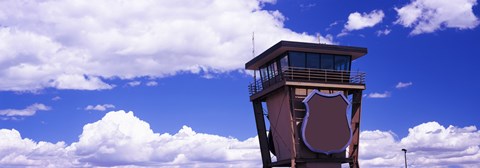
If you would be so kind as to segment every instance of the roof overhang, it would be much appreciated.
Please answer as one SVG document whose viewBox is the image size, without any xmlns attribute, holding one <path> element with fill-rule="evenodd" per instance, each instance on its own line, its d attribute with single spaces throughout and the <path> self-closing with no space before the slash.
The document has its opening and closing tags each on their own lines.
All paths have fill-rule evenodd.
<svg viewBox="0 0 480 168">
<path fill-rule="evenodd" d="M 297 42 L 287 41 L 281 41 L 279 42 L 262 53 L 245 64 L 245 68 L 249 70 L 257 70 L 263 65 L 279 56 L 283 53 L 287 51 L 312 52 L 313 53 L 333 54 L 342 55 L 348 55 L 352 56 L 352 60 L 358 59 L 368 53 L 367 48 L 347 46 L 333 45 L 314 43 Z"/>
</svg>

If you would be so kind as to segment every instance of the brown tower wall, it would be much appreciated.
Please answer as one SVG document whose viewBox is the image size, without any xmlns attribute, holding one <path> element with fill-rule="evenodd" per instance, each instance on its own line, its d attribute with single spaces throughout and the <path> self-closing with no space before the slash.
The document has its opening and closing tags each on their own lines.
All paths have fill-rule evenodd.
<svg viewBox="0 0 480 168">
<path fill-rule="evenodd" d="M 285 124 L 287 123 L 291 123 L 292 117 L 290 110 L 290 105 L 288 92 L 283 90 L 279 90 L 270 96 L 266 99 L 269 120 L 270 122 L 270 131 L 272 131 L 274 146 L 276 154 L 277 160 L 281 160 L 290 159 L 292 154 L 292 133 L 291 124 Z"/>
</svg>

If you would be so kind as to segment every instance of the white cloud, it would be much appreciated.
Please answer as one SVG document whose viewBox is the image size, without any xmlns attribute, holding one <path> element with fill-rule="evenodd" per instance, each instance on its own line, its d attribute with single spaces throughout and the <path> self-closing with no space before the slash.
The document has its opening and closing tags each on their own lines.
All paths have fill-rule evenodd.
<svg viewBox="0 0 480 168">
<path fill-rule="evenodd" d="M 346 32 L 345 28 L 343 31 L 342 29 L 342 32 L 338 34 L 337 33 L 337 37 L 341 37 L 345 36 L 349 34 L 347 30 Z"/>
<path fill-rule="evenodd" d="M 404 83 L 403 82 L 399 82 L 395 87 L 398 89 L 403 88 L 409 87 L 410 86 L 414 84 L 412 82 L 408 82 Z"/>
<path fill-rule="evenodd" d="M 369 13 L 365 13 L 361 14 L 358 12 L 351 13 L 348 18 L 348 20 L 344 27 L 344 29 L 350 31 L 363 29 L 368 27 L 372 27 L 376 25 L 381 22 L 384 16 L 385 16 L 382 10 L 374 10 Z"/>
<path fill-rule="evenodd" d="M 130 112 L 119 111 L 108 113 L 99 121 L 85 125 L 82 133 L 79 137 L 79 141 L 67 146 L 62 141 L 55 144 L 47 142 L 35 142 L 26 138 L 22 139 L 19 132 L 15 130 L 0 129 L 0 164 L 9 167 L 24 167 L 28 166 L 39 167 L 91 167 L 108 166 L 151 167 L 259 167 L 261 162 L 257 137 L 241 141 L 234 138 L 194 132 L 191 127 L 185 126 L 173 135 L 166 133 L 162 134 L 154 133 L 148 123 L 137 118 Z"/>
<path fill-rule="evenodd" d="M 104 105 L 98 104 L 100 105 L 94 105 L 96 106 L 90 105 L 87 106 L 83 109 L 87 110 L 91 110 L 104 111 L 111 108 L 115 108 L 115 106 L 111 104 L 102 104 Z"/>
<path fill-rule="evenodd" d="M 83 69 L 89 67 L 78 67 L 84 65 L 89 56 L 82 51 L 74 48 L 68 49 L 64 47 L 59 43 L 54 41 L 50 37 L 32 32 L 18 29 L 20 28 L 0 28 L 0 64 L 0 76 L 3 80 L 0 84 L 0 90 L 29 91 L 34 91 L 42 88 L 53 87 L 60 89 L 82 89 L 87 90 L 104 89 L 113 87 L 103 82 L 96 75 L 83 75 L 87 72 Z M 2 4 L 7 1 L 0 1 L 0 9 L 6 7 Z M 3 9 L 0 12 L 0 16 L 5 15 Z"/>
<path fill-rule="evenodd" d="M 360 150 L 359 148 L 360 163 L 362 167 L 375 167 L 373 166 L 388 167 L 394 165 L 401 165 L 403 160 L 399 157 L 401 156 L 399 152 L 402 148 L 396 141 L 396 136 L 393 132 L 389 131 L 384 132 L 384 131 L 375 130 L 373 131 L 362 131 L 360 135 Z"/>
<path fill-rule="evenodd" d="M 43 104 L 39 103 L 36 103 L 29 106 L 24 109 L 8 109 L 0 110 L 0 116 L 13 117 L 24 117 L 31 116 L 35 115 L 37 111 L 47 111 L 51 109 L 51 108 Z"/>
<path fill-rule="evenodd" d="M 403 165 L 404 156 L 402 148 L 407 149 L 407 157 L 409 166 L 418 167 L 475 167 L 480 165 L 480 131 L 474 126 L 470 126 L 462 128 L 453 126 L 445 127 L 436 122 L 427 122 L 409 129 L 409 134 L 400 140 L 397 140 L 396 136 L 393 132 L 375 131 L 364 131 L 361 133 L 360 158 L 360 163 L 362 167 L 386 167 L 399 166 Z"/>
<path fill-rule="evenodd" d="M 299 6 L 302 10 L 303 11 L 308 10 L 318 5 L 315 3 L 309 3 L 307 4 L 300 4 Z"/>
<path fill-rule="evenodd" d="M 82 162 L 86 162 L 93 165 L 98 166 L 132 165 L 157 166 L 186 166 L 193 167 L 202 165 L 202 167 L 241 167 L 258 166 L 260 157 L 258 145 L 258 139 L 252 138 L 242 141 L 236 139 L 213 135 L 197 133 L 187 126 L 185 126 L 177 133 L 173 135 L 167 133 L 163 134 L 154 133 L 148 124 L 134 116 L 133 112 L 118 111 L 108 113 L 99 121 L 84 126 L 82 135 L 80 135 L 79 142 L 74 143 L 70 146 L 75 149 L 76 155 L 80 157 Z"/>
<path fill-rule="evenodd" d="M 75 162 L 69 159 L 68 153 L 68 149 L 64 142 L 51 143 L 47 142 L 39 141 L 41 142 L 35 142 L 30 139 L 24 138 L 22 140 L 20 133 L 16 130 L 0 129 L 0 164 L 3 167 L 74 167 Z"/>
<path fill-rule="evenodd" d="M 389 28 L 383 30 L 379 30 L 375 33 L 377 33 L 377 36 L 388 35 L 391 31 L 391 29 L 387 29 Z"/>
<path fill-rule="evenodd" d="M 335 26 L 339 24 L 339 23 L 343 21 L 338 20 L 336 21 L 332 22 L 334 23 L 329 24 L 329 25 L 326 29 L 325 27 L 325 31 L 329 31 L 331 29 Z"/>
<path fill-rule="evenodd" d="M 201 73 L 220 73 L 242 69 L 245 62 L 251 59 L 251 33 L 255 31 L 256 49 L 259 53 L 280 40 L 293 40 L 314 42 L 318 41 L 316 35 L 295 32 L 283 26 L 285 18 L 279 11 L 269 11 L 262 9 L 264 3 L 272 3 L 276 1 L 250 0 L 225 1 L 221 0 L 203 1 L 190 1 L 186 0 L 174 1 L 164 0 L 152 1 L 148 0 L 128 1 L 115 0 L 97 1 L 80 1 L 52 0 L 23 2 L 15 0 L 0 1 L 0 23 L 4 26 L 0 28 L 0 52 L 0 90 L 33 91 L 45 88 L 92 90 L 109 89 L 115 87 L 108 83 L 108 79 L 133 79 L 143 77 L 157 78 L 174 75 L 180 72 Z M 321 37 L 322 42 L 331 44 L 331 38 Z"/>
<path fill-rule="evenodd" d="M 167 133 L 161 134 L 153 132 L 148 123 L 134 116 L 133 112 L 118 111 L 108 113 L 99 121 L 85 125 L 78 141 L 68 146 L 61 142 L 54 143 L 44 142 L 35 142 L 26 138 L 22 139 L 19 132 L 15 130 L 0 129 L 0 164 L 12 167 L 24 167 L 28 166 L 41 167 L 82 167 L 119 166 L 142 167 L 260 167 L 261 161 L 257 137 L 241 141 L 234 138 L 194 132 L 192 128 L 185 126 L 173 135 Z M 453 126 L 444 127 L 435 122 L 429 122 L 410 128 L 408 136 L 400 139 L 391 131 L 362 131 L 360 135 L 360 163 L 362 167 L 394 167 L 403 165 L 403 157 L 402 148 L 408 149 L 407 155 L 409 162 L 409 166 L 418 167 L 440 167 L 444 166 L 471 167 L 480 164 L 480 132 L 474 125 L 462 128 Z"/>
<path fill-rule="evenodd" d="M 387 91 L 383 92 L 385 93 L 379 93 L 375 92 L 373 93 L 369 93 L 368 96 L 370 98 L 387 98 L 391 96 L 391 93 Z"/>
<path fill-rule="evenodd" d="M 56 96 L 51 99 L 53 101 L 57 101 L 61 99 L 61 97 L 60 96 Z"/>
<path fill-rule="evenodd" d="M 132 87 L 134 87 L 139 85 L 142 83 L 139 81 L 131 81 L 133 82 L 128 82 L 127 84 Z"/>
<path fill-rule="evenodd" d="M 156 86 L 159 84 L 155 81 L 150 81 L 145 84 L 148 86 Z"/>
<path fill-rule="evenodd" d="M 100 77 L 92 76 L 88 76 L 80 74 L 76 74 L 64 75 L 63 74 L 58 76 L 56 80 L 50 83 L 50 86 L 54 87 L 58 89 L 65 89 L 86 90 L 93 90 L 110 89 L 114 87 L 113 85 L 110 85 L 103 82 Z"/>
<path fill-rule="evenodd" d="M 454 1 L 448 0 L 412 0 L 410 3 L 400 8 L 395 8 L 398 14 L 398 18 L 394 23 L 407 27 L 414 27 L 410 35 L 415 35 L 425 33 L 431 33 L 443 28 L 473 29 L 478 26 L 479 20 L 473 12 L 473 7 L 477 4 L 476 0 L 458 0 Z"/>
</svg>

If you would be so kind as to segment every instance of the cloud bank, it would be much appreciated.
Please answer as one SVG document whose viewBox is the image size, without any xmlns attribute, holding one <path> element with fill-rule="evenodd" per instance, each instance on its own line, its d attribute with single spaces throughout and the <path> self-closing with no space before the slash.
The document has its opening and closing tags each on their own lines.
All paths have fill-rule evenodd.
<svg viewBox="0 0 480 168">
<path fill-rule="evenodd" d="M 108 83 L 108 79 L 116 78 L 123 79 L 133 79 L 139 77 L 159 78 L 180 73 L 218 73 L 231 71 L 243 68 L 243 64 L 252 57 L 252 32 L 255 32 L 256 51 L 262 51 L 280 40 L 310 41 L 318 41 L 317 36 L 293 31 L 284 27 L 283 23 L 286 18 L 278 11 L 270 11 L 262 9 L 265 3 L 275 3 L 271 0 L 197 1 L 181 0 L 177 1 L 163 0 L 154 1 L 146 0 L 131 1 L 111 0 L 102 1 L 64 0 L 26 1 L 6 0 L 0 2 L 0 73 L 0 91 L 29 91 L 47 88 L 89 90 L 109 89 L 116 87 Z M 320 37 L 322 42 L 331 43 L 331 38 Z"/>
<path fill-rule="evenodd" d="M 118 111 L 108 113 L 99 121 L 85 125 L 78 141 L 68 146 L 63 142 L 52 143 L 40 141 L 36 142 L 30 139 L 21 137 L 19 132 L 15 130 L 1 129 L 0 134 L 0 164 L 13 167 L 17 166 L 24 167 L 70 167 L 127 166 L 150 167 L 259 167 L 261 163 L 257 137 L 250 138 L 243 141 L 234 138 L 194 132 L 191 127 L 185 126 L 173 135 L 166 133 L 162 134 L 154 133 L 149 124 L 134 116 L 133 112 Z"/>
<path fill-rule="evenodd" d="M 396 135 L 392 132 L 386 132 L 377 130 L 373 131 L 363 131 L 360 136 L 361 141 L 360 149 L 361 165 L 368 167 L 401 167 L 404 163 L 402 147 L 407 149 L 407 157 L 409 166 L 418 167 L 475 167 L 480 165 L 480 131 L 474 126 L 469 126 L 463 128 L 452 126 L 445 127 L 436 122 L 428 122 L 409 129 L 408 135 L 400 140 L 396 140 Z"/>
<path fill-rule="evenodd" d="M 17 130 L 0 129 L 0 164 L 3 167 L 72 167 L 74 163 L 74 160 L 72 160 L 67 156 L 70 149 L 66 146 L 64 142 L 51 143 L 42 141 L 38 142 L 34 142 L 33 140 L 26 138 L 22 138 L 20 134 Z"/>
<path fill-rule="evenodd" d="M 136 117 L 133 112 L 113 111 L 108 113 L 99 121 L 85 125 L 78 141 L 68 145 L 63 142 L 52 143 L 43 141 L 37 142 L 27 138 L 22 138 L 19 132 L 13 129 L 0 129 L 0 164 L 9 167 L 96 167 L 100 166 L 159 167 L 261 167 L 261 159 L 257 136 L 242 141 L 234 138 L 195 132 L 192 128 L 185 126 L 173 135 L 166 133 L 161 134 L 153 132 L 148 123 Z M 399 139 L 393 132 L 377 130 L 371 131 L 362 131 L 360 137 L 360 163 L 362 167 L 399 167 L 403 165 L 403 152 L 399 150 L 403 148 L 408 149 L 409 166 L 426 167 L 446 167 L 450 166 L 461 167 L 471 167 L 480 164 L 480 132 L 475 126 L 459 127 L 451 126 L 445 127 L 436 122 L 428 122 L 409 129 L 409 133 L 406 137 Z"/>
</svg>

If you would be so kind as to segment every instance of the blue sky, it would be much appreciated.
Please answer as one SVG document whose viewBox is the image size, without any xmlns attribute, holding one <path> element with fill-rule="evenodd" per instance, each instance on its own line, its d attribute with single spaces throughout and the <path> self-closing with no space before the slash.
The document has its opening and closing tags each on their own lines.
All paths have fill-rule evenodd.
<svg viewBox="0 0 480 168">
<path fill-rule="evenodd" d="M 243 1 L 146 1 L 124 2 L 112 0 L 103 2 L 75 1 L 44 1 L 40 2 L 0 1 L 0 130 L 0 137 L 8 137 L 0 147 L 0 163 L 12 166 L 80 165 L 107 166 L 129 165 L 142 166 L 159 166 L 209 164 L 216 166 L 228 164 L 238 167 L 249 167 L 260 163 L 253 112 L 248 93 L 247 86 L 253 79 L 244 69 L 244 63 L 252 58 L 251 32 L 255 32 L 255 50 L 257 55 L 280 40 L 329 43 L 364 47 L 368 48 L 368 54 L 353 63 L 352 69 L 367 72 L 367 88 L 364 92 L 362 112 L 361 162 L 364 166 L 393 167 L 402 165 L 400 148 L 411 148 L 413 158 L 427 158 L 413 160 L 412 167 L 453 166 L 468 167 L 479 163 L 480 157 L 480 113 L 475 109 L 480 91 L 477 61 L 480 32 L 478 27 L 480 11 L 476 0 L 461 0 L 453 3 L 447 0 L 377 1 L 343 1 L 279 0 L 275 2 L 251 0 Z M 142 146 L 149 144 L 156 153 L 135 159 L 115 160 L 136 148 L 135 144 Z M 187 142 L 203 144 L 218 143 L 215 147 L 206 145 L 202 147 L 220 149 L 220 154 L 197 158 L 187 153 L 202 153 L 201 148 L 190 149 Z M 177 144 L 176 152 L 162 152 L 165 144 Z M 37 158 L 52 156 L 52 151 L 60 159 L 46 162 Z M 379 149 L 388 147 L 395 151 L 388 154 Z M 108 140 L 131 143 L 128 147 Z M 44 150 L 39 140 L 51 145 Z M 154 159 L 161 156 L 169 156 L 170 160 Z M 148 140 L 128 139 L 137 136 Z"/>
</svg>

